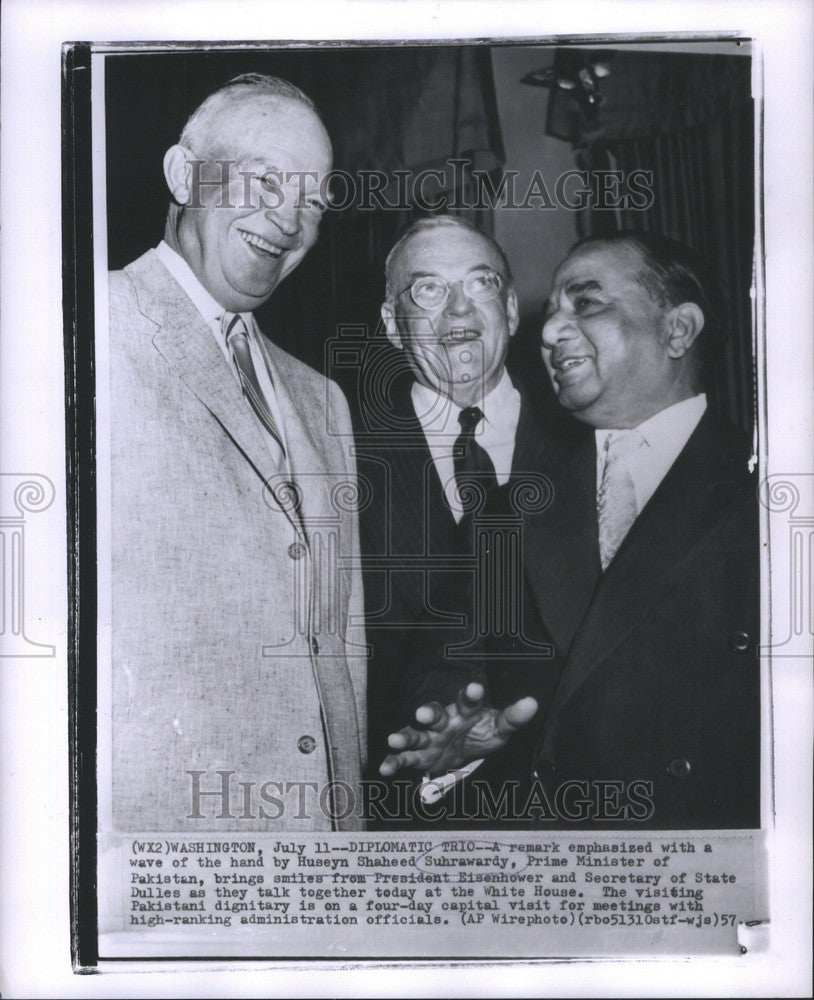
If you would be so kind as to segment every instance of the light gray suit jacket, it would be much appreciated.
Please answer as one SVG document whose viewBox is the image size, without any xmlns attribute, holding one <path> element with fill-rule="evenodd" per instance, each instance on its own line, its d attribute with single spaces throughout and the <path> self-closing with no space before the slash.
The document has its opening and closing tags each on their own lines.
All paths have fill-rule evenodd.
<svg viewBox="0 0 814 1000">
<path fill-rule="evenodd" d="M 114 826 L 125 830 L 298 831 L 361 828 L 357 810 L 345 817 L 350 790 L 358 797 L 365 722 L 365 662 L 358 546 L 351 426 L 346 403 L 338 387 L 275 346 L 266 344 L 300 505 L 293 504 L 287 475 L 276 467 L 256 421 L 209 327 L 152 250 L 109 279 L 112 437 L 112 542 L 113 784 Z"/>
</svg>

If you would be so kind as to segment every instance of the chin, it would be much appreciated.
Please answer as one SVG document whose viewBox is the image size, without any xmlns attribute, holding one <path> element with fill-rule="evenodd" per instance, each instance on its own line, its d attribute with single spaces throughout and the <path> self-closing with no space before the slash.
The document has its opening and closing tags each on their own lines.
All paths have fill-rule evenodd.
<svg viewBox="0 0 814 1000">
<path fill-rule="evenodd" d="M 578 393 L 571 393 L 565 392 L 558 394 L 557 399 L 558 403 L 566 410 L 570 412 L 579 419 L 580 413 L 590 408 L 595 401 L 594 397 L 582 396 Z"/>
</svg>

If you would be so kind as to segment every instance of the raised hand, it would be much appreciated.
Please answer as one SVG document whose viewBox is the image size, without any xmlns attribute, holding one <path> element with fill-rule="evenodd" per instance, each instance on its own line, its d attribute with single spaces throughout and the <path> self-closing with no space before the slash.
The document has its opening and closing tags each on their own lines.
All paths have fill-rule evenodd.
<svg viewBox="0 0 814 1000">
<path fill-rule="evenodd" d="M 470 683 L 460 691 L 455 703 L 443 707 L 437 701 L 421 706 L 416 712 L 416 719 L 421 728 L 410 726 L 388 736 L 388 745 L 396 752 L 388 755 L 379 767 L 382 776 L 390 776 L 403 769 L 415 768 L 431 775 L 438 775 L 455 769 L 472 760 L 489 755 L 504 746 L 515 732 L 530 721 L 537 711 L 538 705 L 534 698 L 526 697 L 501 710 L 486 706 L 484 687 L 477 683 Z"/>
</svg>

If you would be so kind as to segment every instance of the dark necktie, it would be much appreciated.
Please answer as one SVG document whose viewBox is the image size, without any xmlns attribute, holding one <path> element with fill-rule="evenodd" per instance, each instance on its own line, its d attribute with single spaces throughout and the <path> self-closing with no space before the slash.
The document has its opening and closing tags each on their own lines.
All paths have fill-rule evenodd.
<svg viewBox="0 0 814 1000">
<path fill-rule="evenodd" d="M 226 343 L 237 370 L 243 393 L 265 430 L 278 445 L 283 458 L 286 454 L 281 433 L 260 385 L 252 359 L 245 322 L 239 314 L 227 313 L 223 315 L 221 322 Z"/>
<path fill-rule="evenodd" d="M 474 505 L 466 502 L 473 492 L 471 484 L 476 483 L 474 490 L 476 496 L 483 491 L 487 492 L 497 486 L 497 479 L 494 465 L 488 453 L 475 439 L 474 434 L 483 414 L 478 406 L 463 408 L 458 417 L 462 431 L 455 441 L 453 459 L 456 483 L 462 507 L 466 510 Z"/>
</svg>

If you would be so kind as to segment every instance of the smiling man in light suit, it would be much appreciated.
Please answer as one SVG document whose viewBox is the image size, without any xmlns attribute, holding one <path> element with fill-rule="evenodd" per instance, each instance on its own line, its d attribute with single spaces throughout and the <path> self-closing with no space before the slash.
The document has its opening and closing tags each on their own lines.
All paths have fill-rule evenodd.
<svg viewBox="0 0 814 1000">
<path fill-rule="evenodd" d="M 116 827 L 135 830 L 321 830 L 358 828 L 360 822 L 349 804 L 357 800 L 364 740 L 365 672 L 362 634 L 352 626 L 362 612 L 359 572 L 350 568 L 358 548 L 356 513 L 340 500 L 355 483 L 347 405 L 337 387 L 265 339 L 252 316 L 314 245 L 324 208 L 319 182 L 332 168 L 331 142 L 309 98 L 287 81 L 251 74 L 231 81 L 202 102 L 163 161 L 171 200 L 163 242 L 110 279 L 112 439 L 112 516 L 113 802 Z"/>
</svg>

